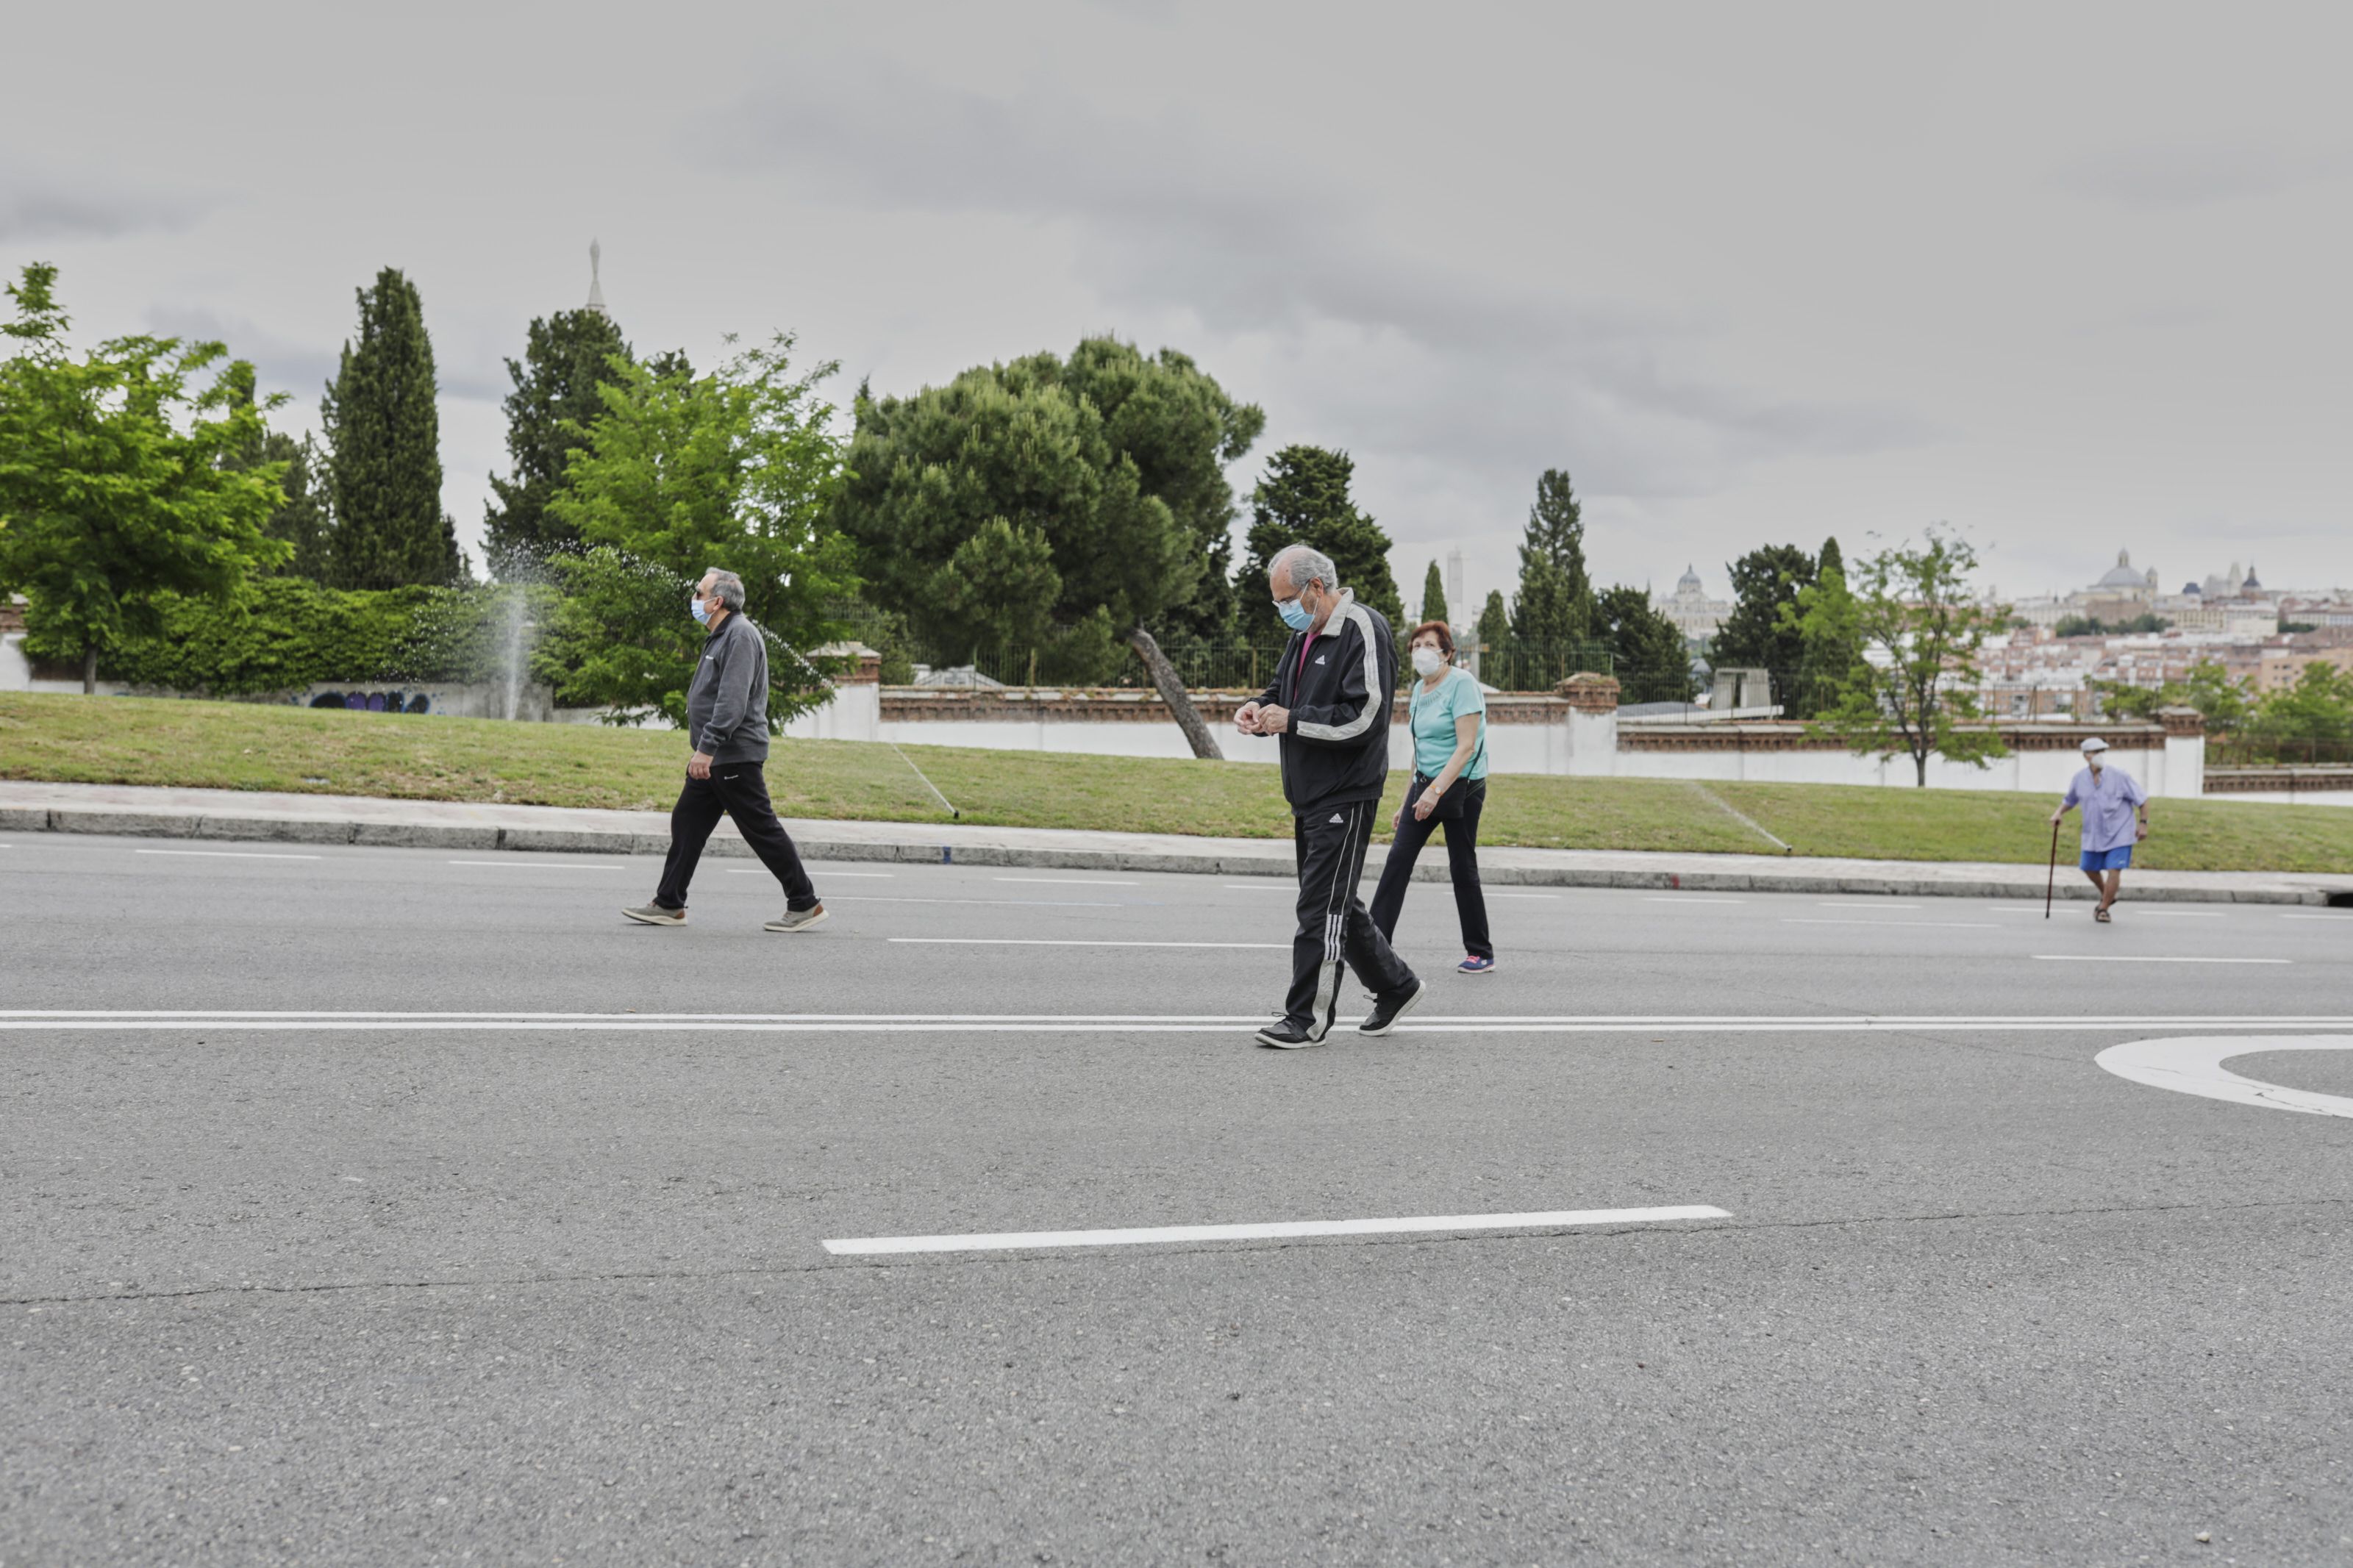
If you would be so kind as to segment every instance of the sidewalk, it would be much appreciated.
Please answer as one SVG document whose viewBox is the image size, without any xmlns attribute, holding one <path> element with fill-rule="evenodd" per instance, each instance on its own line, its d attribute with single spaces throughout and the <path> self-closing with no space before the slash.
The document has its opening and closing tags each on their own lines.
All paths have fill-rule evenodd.
<svg viewBox="0 0 2353 1568">
<path fill-rule="evenodd" d="M 311 795 L 0 781 L 0 830 L 448 849 L 661 855 L 668 847 L 668 819 L 660 813 L 380 799 Z M 1480 855 L 1482 879 L 1493 885 L 2008 898 L 2042 898 L 2047 871 L 2043 865 L 1885 861 L 1757 856 L 1489 847 Z M 786 825 L 806 858 L 818 861 L 892 861 L 1282 877 L 1294 872 L 1289 841 L 928 824 L 789 820 Z M 2319 905 L 2353 900 L 2353 875 L 2136 870 L 2128 877 L 2128 896 L 2137 900 Z M 749 849 L 723 823 L 707 853 L 748 858 Z M 2092 889 L 2071 867 L 2061 867 L 2060 897 L 2089 898 Z M 1444 856 L 1424 855 L 1419 879 L 1443 880 Z"/>
</svg>

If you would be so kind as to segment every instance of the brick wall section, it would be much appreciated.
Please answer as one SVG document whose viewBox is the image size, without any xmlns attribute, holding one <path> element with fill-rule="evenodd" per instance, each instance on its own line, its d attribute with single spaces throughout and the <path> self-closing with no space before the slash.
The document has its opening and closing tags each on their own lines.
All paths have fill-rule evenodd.
<svg viewBox="0 0 2353 1568">
<path fill-rule="evenodd" d="M 884 687 L 881 694 L 881 718 L 886 721 L 944 721 L 1090 722 L 1161 724 L 1174 722 L 1166 705 L 1155 692 L 1119 689 L 1087 690 L 1039 689 L 1034 694 L 1019 689 L 975 692 L 926 688 Z M 1544 694 L 1492 694 L 1488 699 L 1490 721 L 1497 725 L 1560 723 L 1570 707 L 1564 699 Z M 1194 693 L 1191 700 L 1203 721 L 1213 726 L 1230 722 L 1234 712 L 1252 697 L 1238 693 Z M 1393 708 L 1393 721 L 1401 726 L 1407 719 L 1406 698 L 1400 694 Z"/>
</svg>

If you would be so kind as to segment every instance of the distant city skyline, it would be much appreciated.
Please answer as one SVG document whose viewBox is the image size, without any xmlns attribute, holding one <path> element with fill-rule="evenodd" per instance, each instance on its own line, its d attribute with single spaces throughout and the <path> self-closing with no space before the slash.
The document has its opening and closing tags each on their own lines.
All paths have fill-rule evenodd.
<svg viewBox="0 0 2353 1568">
<path fill-rule="evenodd" d="M 105 13 L 58 7 L 18 24 L 24 58 L 107 59 L 114 107 L 89 116 L 73 72 L 26 73 L 0 106 L 0 266 L 51 259 L 83 338 L 146 330 L 223 338 L 294 400 L 282 423 L 309 429 L 363 284 L 393 264 L 420 287 L 440 369 L 446 503 L 476 561 L 488 476 L 506 466 L 500 400 L 529 319 L 585 303 L 593 238 L 611 312 L 638 348 L 717 359 L 723 333 L 799 332 L 803 357 L 843 362 L 829 393 L 901 392 L 1100 331 L 1183 351 L 1270 416 L 1264 439 L 1232 473 L 1241 495 L 1279 445 L 1309 440 L 1356 455 L 1360 500 L 1391 534 L 1401 584 L 1460 546 L 1473 599 L 1516 578 L 1515 542 L 1541 470 L 1566 467 L 1584 500 L 1594 576 L 1667 591 L 1689 562 L 1721 593 L 1724 563 L 1759 544 L 1840 540 L 1852 556 L 1941 521 L 1968 531 L 2005 594 L 2066 593 L 2122 546 L 2179 584 L 2251 559 L 2279 586 L 2353 584 L 2352 312 L 2343 298 L 2353 146 L 2335 75 L 2353 29 L 2343 8 L 1978 7 L 1963 14 L 1800 5 L 1705 13 L 1500 7 L 1445 23 L 1403 5 L 1249 12 L 1169 3 L 681 11 L 661 22 L 586 0 L 559 27 L 493 10 L 470 16 L 462 41 L 432 23 L 248 6 L 146 16 L 132 41 Z M 247 158 L 185 133 L 192 83 L 232 96 L 259 139 Z"/>
</svg>

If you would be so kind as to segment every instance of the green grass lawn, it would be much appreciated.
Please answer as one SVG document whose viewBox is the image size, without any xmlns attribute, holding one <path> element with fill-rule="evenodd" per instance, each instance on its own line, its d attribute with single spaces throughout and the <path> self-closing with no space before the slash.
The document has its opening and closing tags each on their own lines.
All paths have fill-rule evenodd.
<svg viewBox="0 0 2353 1568">
<path fill-rule="evenodd" d="M 667 810 L 681 776 L 685 746 L 675 732 L 360 713 L 251 704 L 0 693 L 0 778 Z M 1498 775 L 1491 780 L 1482 842 L 1532 847 L 1771 853 L 1727 805 L 1807 855 L 2042 863 L 2050 845 L 2047 798 L 2011 793 Z M 1263 764 L 1056 755 L 933 746 L 906 751 L 972 824 L 1278 837 L 1290 832 L 1275 770 Z M 2152 804 L 2153 832 L 2139 863 L 2164 868 L 2353 872 L 2353 808 L 2170 800 Z M 947 816 L 892 747 L 845 742 L 777 742 L 767 773 L 781 813 L 816 818 L 944 821 Z"/>
</svg>

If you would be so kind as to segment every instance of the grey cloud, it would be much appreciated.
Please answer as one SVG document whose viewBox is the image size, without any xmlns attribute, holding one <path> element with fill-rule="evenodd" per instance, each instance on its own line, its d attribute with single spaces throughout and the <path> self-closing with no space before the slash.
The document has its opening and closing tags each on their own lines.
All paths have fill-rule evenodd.
<svg viewBox="0 0 2353 1568">
<path fill-rule="evenodd" d="M 2247 147 L 2189 144 L 2130 148 L 2074 163 L 2061 174 L 2060 184 L 2077 194 L 2135 208 L 2158 209 L 2190 207 L 2267 195 L 2345 176 L 2353 163 L 2344 153 L 2266 151 Z"/>
<path fill-rule="evenodd" d="M 100 178 L 66 179 L 52 172 L 38 173 L 0 166 L 0 243 L 114 238 L 147 231 L 184 227 L 204 215 L 209 205 L 204 199 L 183 193 L 167 193 L 134 188 Z"/>
<path fill-rule="evenodd" d="M 326 345 L 291 341 L 276 335 L 246 318 L 193 305 L 158 308 L 147 311 L 146 322 L 151 331 L 192 341 L 216 341 L 225 344 L 231 356 L 253 363 L 261 393 L 283 392 L 303 401 L 315 400 L 340 363 L 340 344 Z"/>
<path fill-rule="evenodd" d="M 915 79 L 890 66 L 834 61 L 822 81 L 798 80 L 727 111 L 721 143 L 845 206 L 883 211 L 1006 216 L 1065 226 L 1073 236 L 1082 274 L 1115 306 L 1195 317 L 1213 334 L 1269 333 L 1301 344 L 1329 325 L 1398 340 L 1412 378 L 1314 376 L 1293 390 L 1290 409 L 1396 450 L 1460 464 L 1556 464 L 1577 450 L 1597 483 L 1639 494 L 1685 493 L 1776 451 L 1859 452 L 1920 437 L 1916 419 L 1865 402 L 1829 407 L 1758 398 L 1661 370 L 1662 357 L 1703 335 L 1696 323 L 1530 288 L 1409 255 L 1381 238 L 1363 216 L 1376 204 L 1336 174 L 1270 161 L 1182 112 L 1120 120 L 1066 94 L 1030 89 L 1003 100 Z"/>
</svg>

